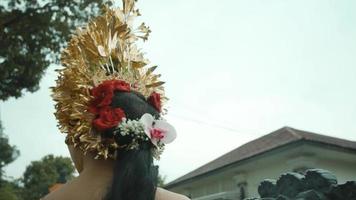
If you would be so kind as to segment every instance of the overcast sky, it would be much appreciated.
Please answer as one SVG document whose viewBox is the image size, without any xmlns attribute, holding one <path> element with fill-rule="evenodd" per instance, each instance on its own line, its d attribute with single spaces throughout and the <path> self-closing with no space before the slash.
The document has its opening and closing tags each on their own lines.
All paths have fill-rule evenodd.
<svg viewBox="0 0 356 200">
<path fill-rule="evenodd" d="M 173 144 L 168 145 L 159 162 L 162 174 L 167 176 L 170 181 L 247 142 L 284 126 L 290 126 L 295 128 L 356 141 L 356 11 L 356 1 L 351 0 L 185 0 L 141 0 L 138 4 L 143 16 L 141 18 L 152 28 L 151 38 L 143 47 L 152 63 L 159 65 L 158 70 L 166 84 L 167 95 L 170 99 L 168 105 L 169 113 L 166 117 L 178 130 L 178 138 Z M 12 144 L 16 145 L 21 152 L 21 156 L 13 163 L 6 168 L 7 175 L 17 178 L 21 176 L 26 166 L 31 162 L 49 154 L 69 156 L 64 141 L 65 136 L 58 131 L 53 114 L 54 110 L 49 88 L 54 85 L 56 66 L 51 66 L 41 82 L 41 89 L 34 94 L 27 93 L 21 99 L 11 99 L 0 105 L 1 119 Z"/>
</svg>

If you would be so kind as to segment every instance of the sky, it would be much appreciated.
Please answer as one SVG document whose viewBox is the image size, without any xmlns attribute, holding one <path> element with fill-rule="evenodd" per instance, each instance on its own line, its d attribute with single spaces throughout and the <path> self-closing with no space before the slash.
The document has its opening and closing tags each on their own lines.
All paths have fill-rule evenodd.
<svg viewBox="0 0 356 200">
<path fill-rule="evenodd" d="M 160 66 L 157 70 L 165 82 L 166 94 L 170 99 L 167 104 L 168 114 L 164 117 L 178 130 L 178 137 L 173 143 L 166 146 L 166 150 L 158 163 L 162 174 L 170 181 L 181 176 L 243 144 L 285 126 L 356 141 L 356 94 L 356 1 L 352 0 L 172 0 L 157 0 L 147 1 L 142 0 L 137 3 L 143 17 L 139 18 L 147 23 L 152 30 L 151 37 L 142 47 L 152 64 Z M 0 102 L 0 112 L 2 122 L 11 144 L 16 145 L 22 155 L 5 169 L 7 175 L 16 178 L 20 178 L 30 161 L 38 160 L 48 154 L 69 156 L 64 140 L 65 136 L 56 127 L 57 123 L 53 114 L 54 108 L 49 87 L 54 86 L 56 77 L 54 70 L 60 66 L 51 65 L 40 83 L 41 89 L 35 93 L 27 93 L 21 98 Z"/>
</svg>

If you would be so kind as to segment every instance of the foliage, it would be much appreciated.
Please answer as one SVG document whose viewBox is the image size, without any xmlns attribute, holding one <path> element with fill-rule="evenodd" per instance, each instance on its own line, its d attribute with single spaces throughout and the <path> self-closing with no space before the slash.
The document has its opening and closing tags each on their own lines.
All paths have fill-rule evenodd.
<svg viewBox="0 0 356 200">
<path fill-rule="evenodd" d="M 0 200 L 22 200 L 21 195 L 22 189 L 19 185 L 19 180 L 13 180 L 11 181 L 3 181 L 3 183 L 1 187 L 0 188 Z"/>
<path fill-rule="evenodd" d="M 0 150 L 1 148 L 0 155 L 0 188 L 4 181 L 4 177 L 3 168 L 7 165 L 14 161 L 19 155 L 19 151 L 17 150 L 15 146 L 11 146 L 9 143 L 8 139 L 5 134 L 4 136 L 2 124 L 0 120 Z"/>
<path fill-rule="evenodd" d="M 37 200 L 42 197 L 49 193 L 49 188 L 56 183 L 64 183 L 73 178 L 75 169 L 70 159 L 65 157 L 55 157 L 52 155 L 48 155 L 44 157 L 39 161 L 33 161 L 26 169 L 23 176 L 24 191 L 23 195 L 28 200 Z"/>
<path fill-rule="evenodd" d="M 80 25 L 90 17 L 99 12 L 99 9 L 104 0 L 78 0 L 74 1 L 52 0 L 43 1 L 39 0 L 2 0 L 0 4 L 0 72 L 0 100 L 5 100 L 11 97 L 20 97 L 24 89 L 30 92 L 33 92 L 39 89 L 39 82 L 50 63 L 59 62 L 59 53 L 75 28 Z"/>
<path fill-rule="evenodd" d="M 158 176 L 158 185 L 157 183 L 158 187 L 164 187 L 164 186 L 166 183 L 166 176 L 162 176 L 160 173 Z"/>
<path fill-rule="evenodd" d="M 0 200 L 17 200 L 19 199 L 16 194 L 16 190 L 12 185 L 3 183 L 3 184 L 0 188 Z"/>
</svg>

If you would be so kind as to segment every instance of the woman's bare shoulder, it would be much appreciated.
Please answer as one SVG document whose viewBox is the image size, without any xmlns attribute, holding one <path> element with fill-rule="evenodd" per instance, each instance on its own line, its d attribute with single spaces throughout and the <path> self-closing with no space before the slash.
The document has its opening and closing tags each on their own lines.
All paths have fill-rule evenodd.
<svg viewBox="0 0 356 200">
<path fill-rule="evenodd" d="M 50 200 L 67 199 L 75 199 L 71 196 L 72 192 L 68 192 L 67 185 L 64 185 L 62 186 L 56 190 L 51 192 L 41 199 L 39 200 Z"/>
<path fill-rule="evenodd" d="M 183 195 L 179 194 L 166 190 L 162 188 L 157 188 L 156 196 L 156 200 L 190 200 L 189 198 Z"/>
<path fill-rule="evenodd" d="M 63 187 L 49 194 L 40 200 L 48 200 L 67 199 L 89 199 L 87 198 L 79 198 L 80 195 L 70 195 L 74 193 L 72 192 L 67 191 L 65 187 Z M 155 200 L 190 200 L 189 198 L 183 195 L 179 194 L 166 190 L 162 188 L 157 188 Z M 91 195 L 92 199 L 101 199 L 92 196 Z"/>
</svg>

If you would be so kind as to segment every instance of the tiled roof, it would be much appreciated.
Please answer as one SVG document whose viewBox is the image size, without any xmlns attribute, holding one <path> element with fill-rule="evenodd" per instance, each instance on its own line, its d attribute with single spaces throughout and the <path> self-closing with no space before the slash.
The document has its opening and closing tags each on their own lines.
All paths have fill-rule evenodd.
<svg viewBox="0 0 356 200">
<path fill-rule="evenodd" d="M 52 192 L 58 189 L 64 185 L 65 184 L 60 183 L 56 183 L 49 188 L 49 192 Z"/>
<path fill-rule="evenodd" d="M 356 142 L 323 135 L 295 129 L 290 127 L 284 127 L 269 134 L 263 136 L 245 144 L 208 163 L 171 182 L 166 185 L 166 188 L 169 188 L 182 182 L 218 169 L 231 164 L 238 162 L 265 152 L 282 146 L 288 144 L 298 141 L 303 140 L 316 142 L 348 149 L 356 150 Z"/>
</svg>

